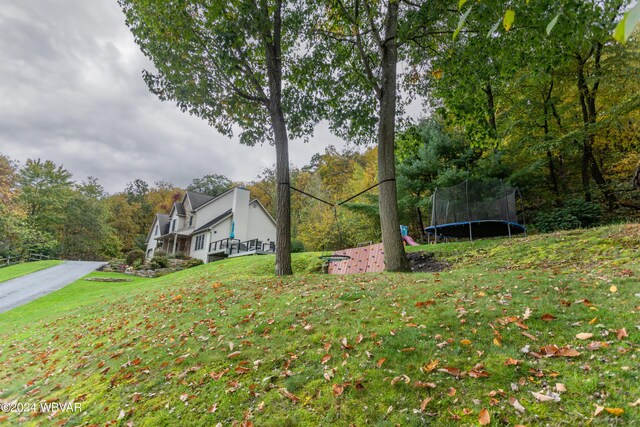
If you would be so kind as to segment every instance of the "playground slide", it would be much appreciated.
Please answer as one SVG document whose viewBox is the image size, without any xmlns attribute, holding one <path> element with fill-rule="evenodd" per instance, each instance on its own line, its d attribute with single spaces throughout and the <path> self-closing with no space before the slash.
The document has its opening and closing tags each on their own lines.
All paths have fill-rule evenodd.
<svg viewBox="0 0 640 427">
<path fill-rule="evenodd" d="M 404 242 L 409 245 L 412 246 L 419 246 L 419 244 L 414 241 L 411 237 L 407 235 L 408 236 L 402 236 Z"/>
</svg>

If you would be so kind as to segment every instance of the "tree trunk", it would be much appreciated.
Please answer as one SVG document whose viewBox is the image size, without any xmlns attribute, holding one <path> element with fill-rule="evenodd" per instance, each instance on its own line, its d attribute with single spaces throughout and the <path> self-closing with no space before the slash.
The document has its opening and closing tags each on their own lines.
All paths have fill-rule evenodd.
<svg viewBox="0 0 640 427">
<path fill-rule="evenodd" d="M 400 232 L 399 214 L 398 213 L 394 147 L 395 137 L 397 68 L 398 54 L 397 49 L 398 1 L 389 1 L 385 22 L 384 41 L 381 47 L 381 60 L 382 78 L 380 88 L 379 102 L 380 106 L 379 119 L 378 148 L 378 180 L 381 184 L 379 188 L 379 203 L 382 237 L 385 255 L 385 271 L 410 271 Z"/>
<path fill-rule="evenodd" d="M 640 190 L 640 162 L 639 162 L 634 175 L 632 182 L 633 187 L 638 190 Z"/>
<path fill-rule="evenodd" d="M 487 96 L 487 110 L 489 117 L 489 124 L 491 131 L 491 135 L 496 141 L 496 147 L 497 145 L 497 139 L 498 135 L 497 128 L 497 121 L 495 111 L 495 102 L 491 84 L 487 84 L 484 91 Z"/>
<path fill-rule="evenodd" d="M 579 92 L 579 97 L 585 131 L 585 135 L 583 141 L 583 152 L 581 168 L 582 170 L 582 180 L 585 199 L 588 202 L 592 200 L 592 195 L 590 190 L 589 179 L 592 176 L 598 186 L 602 189 L 611 211 L 617 202 L 615 194 L 611 190 L 598 165 L 593 153 L 593 146 L 595 137 L 590 126 L 597 122 L 597 116 L 596 99 L 600 82 L 601 58 L 603 44 L 596 41 L 584 59 L 580 54 L 576 54 L 577 64 L 577 85 Z M 586 62 L 592 54 L 594 57 L 594 64 L 595 74 L 594 83 L 590 89 L 586 79 L 584 67 Z"/>
<path fill-rule="evenodd" d="M 275 275 L 292 275 L 291 256 L 291 211 L 290 182 L 288 146 L 288 138 L 284 113 L 282 109 L 282 65 L 281 42 L 281 25 L 282 3 L 278 1 L 274 14 L 273 34 L 264 33 L 264 40 L 269 88 L 269 103 L 268 107 L 273 133 L 276 152 L 276 211 L 277 215 L 276 230 L 276 256 Z"/>
<path fill-rule="evenodd" d="M 418 224 L 420 232 L 420 237 L 422 241 L 426 240 L 424 223 L 420 207 L 416 207 L 417 218 L 418 220 Z"/>
</svg>

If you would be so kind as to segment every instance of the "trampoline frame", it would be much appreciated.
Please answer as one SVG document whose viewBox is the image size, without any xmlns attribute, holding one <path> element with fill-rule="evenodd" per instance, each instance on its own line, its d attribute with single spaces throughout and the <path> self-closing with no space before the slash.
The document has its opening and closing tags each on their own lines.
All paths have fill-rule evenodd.
<svg viewBox="0 0 640 427">
<path fill-rule="evenodd" d="M 471 214 L 468 191 L 468 180 L 464 180 L 467 216 L 467 221 L 460 221 L 453 223 L 447 223 L 438 225 L 436 219 L 436 209 L 438 188 L 435 189 L 431 197 L 433 202 L 432 207 L 432 225 L 423 229 L 426 233 L 435 235 L 435 243 L 438 243 L 438 236 L 459 238 L 464 237 L 460 234 L 454 235 L 448 235 L 439 231 L 467 225 L 469 240 L 473 241 L 473 225 L 481 226 L 484 224 L 506 224 L 508 238 L 512 238 L 512 234 L 518 234 L 523 233 L 527 236 L 526 227 L 525 211 L 521 192 L 517 188 L 515 189 L 516 199 L 516 204 L 519 197 L 522 211 L 522 224 L 512 221 L 508 221 L 500 219 L 490 220 L 471 220 Z M 498 237 L 506 234 L 486 234 L 482 233 L 481 237 Z M 500 181 L 505 199 L 508 196 L 504 182 Z M 517 222 L 517 213 L 514 212 L 516 220 Z M 510 217 L 509 211 L 506 215 Z"/>
</svg>

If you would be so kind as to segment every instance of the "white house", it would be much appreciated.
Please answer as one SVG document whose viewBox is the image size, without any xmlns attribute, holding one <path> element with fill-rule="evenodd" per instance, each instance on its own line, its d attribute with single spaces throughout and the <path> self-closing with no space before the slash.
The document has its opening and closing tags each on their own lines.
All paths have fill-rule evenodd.
<svg viewBox="0 0 640 427">
<path fill-rule="evenodd" d="M 276 226 L 273 219 L 257 199 L 251 200 L 249 191 L 243 187 L 235 187 L 216 197 L 199 193 L 187 191 L 181 201 L 174 204 L 169 214 L 156 214 L 147 238 L 146 258 L 152 258 L 156 250 L 161 249 L 170 255 L 180 253 L 208 262 L 226 257 L 275 252 Z"/>
</svg>

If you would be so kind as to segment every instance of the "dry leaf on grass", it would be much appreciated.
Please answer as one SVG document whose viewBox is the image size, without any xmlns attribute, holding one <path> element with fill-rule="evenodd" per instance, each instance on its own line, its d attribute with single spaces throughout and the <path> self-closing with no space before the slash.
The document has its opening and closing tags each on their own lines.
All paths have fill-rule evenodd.
<svg viewBox="0 0 640 427">
<path fill-rule="evenodd" d="M 480 412 L 479 414 L 478 421 L 480 425 L 487 425 L 489 424 L 491 420 L 490 415 L 487 409 L 483 408 Z"/>
</svg>

